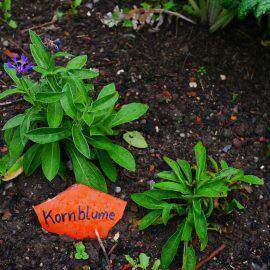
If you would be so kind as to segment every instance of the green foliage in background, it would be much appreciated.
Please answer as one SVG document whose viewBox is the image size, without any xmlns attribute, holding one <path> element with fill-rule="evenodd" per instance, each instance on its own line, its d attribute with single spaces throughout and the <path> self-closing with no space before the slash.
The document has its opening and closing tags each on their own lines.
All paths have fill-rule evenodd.
<svg viewBox="0 0 270 270">
<path fill-rule="evenodd" d="M 83 55 L 73 58 L 64 66 L 56 65 L 56 58 L 70 57 L 71 55 L 65 52 L 59 52 L 52 54 L 43 44 L 41 38 L 32 31 L 30 31 L 31 44 L 30 49 L 36 65 L 33 69 L 42 76 L 38 81 L 34 81 L 27 76 L 18 76 L 17 71 L 5 65 L 4 68 L 17 86 L 0 94 L 0 99 L 12 94 L 20 93 L 31 106 L 24 113 L 16 115 L 3 126 L 5 140 L 8 146 L 9 167 L 24 153 L 23 166 L 26 175 L 31 175 L 40 165 L 46 178 L 51 181 L 58 174 L 63 175 L 65 168 L 66 154 L 71 161 L 73 169 L 77 182 L 85 184 L 106 192 L 107 188 L 105 179 L 100 170 L 93 161 L 97 160 L 105 175 L 112 181 L 116 181 L 117 177 L 116 164 L 130 171 L 135 171 L 135 161 L 132 154 L 126 149 L 112 141 L 108 138 L 120 134 L 115 128 L 122 124 L 127 123 L 139 118 L 147 112 L 149 106 L 139 103 L 124 104 L 118 112 L 115 108 L 119 95 L 113 83 L 103 87 L 96 98 L 93 84 L 90 80 L 99 76 L 97 71 L 85 68 L 87 56 Z"/>
<path fill-rule="evenodd" d="M 214 209 L 214 199 L 219 197 L 223 204 L 224 208 L 227 213 L 231 212 L 235 209 L 243 209 L 241 203 L 235 199 L 230 202 L 226 202 L 226 198 L 232 190 L 242 189 L 244 184 L 262 185 L 264 180 L 252 175 L 245 175 L 243 170 L 230 167 L 223 159 L 220 163 L 221 167 L 218 164 L 212 157 L 208 157 L 215 172 L 207 170 L 207 160 L 206 149 L 200 141 L 194 148 L 196 161 L 196 165 L 192 166 L 185 160 L 179 160 L 175 161 L 167 157 L 163 157 L 165 161 L 171 169 L 171 171 L 162 171 L 156 175 L 164 181 L 153 184 L 154 189 L 132 195 L 132 200 L 141 206 L 151 211 L 140 221 L 139 227 L 142 231 L 152 225 L 167 224 L 170 219 L 179 216 L 181 221 L 175 233 L 171 236 L 163 247 L 161 259 L 162 269 L 167 269 L 172 262 L 176 254 L 181 241 L 184 243 L 183 262 L 183 270 L 194 270 L 196 266 L 196 257 L 194 248 L 191 243 L 196 234 L 200 242 L 200 250 L 204 250 L 208 242 L 208 233 L 209 223 L 208 219 L 211 215 Z"/>
<path fill-rule="evenodd" d="M 2 0 L 4 1 L 0 1 L 0 19 L 4 22 L 8 24 L 11 28 L 17 28 L 17 24 L 13 19 L 12 21 L 11 15 L 12 5 L 11 7 L 12 1 L 10 0 Z"/>
</svg>

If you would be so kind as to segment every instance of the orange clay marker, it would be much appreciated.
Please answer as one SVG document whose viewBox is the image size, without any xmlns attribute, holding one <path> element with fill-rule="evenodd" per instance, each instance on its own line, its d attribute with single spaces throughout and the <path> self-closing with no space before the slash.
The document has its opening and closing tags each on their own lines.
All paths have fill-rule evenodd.
<svg viewBox="0 0 270 270">
<path fill-rule="evenodd" d="M 34 209 L 42 226 L 46 231 L 79 239 L 90 238 L 97 238 L 95 230 L 97 230 L 101 238 L 106 238 L 111 228 L 122 218 L 126 203 L 127 202 L 102 192 L 81 184 L 75 184 L 52 199 L 50 199 L 43 203 L 34 207 Z"/>
</svg>

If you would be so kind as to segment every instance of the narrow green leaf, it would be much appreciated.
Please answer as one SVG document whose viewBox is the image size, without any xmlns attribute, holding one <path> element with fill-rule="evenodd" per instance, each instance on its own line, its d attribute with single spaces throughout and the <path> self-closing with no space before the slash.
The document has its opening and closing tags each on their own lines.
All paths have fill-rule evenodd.
<svg viewBox="0 0 270 270">
<path fill-rule="evenodd" d="M 60 150 L 59 143 L 57 142 L 52 142 L 54 143 L 49 143 L 44 145 L 42 151 L 42 159 L 41 157 L 42 163 L 42 169 L 45 176 L 49 181 L 53 180 L 57 174 L 60 166 Z"/>
<path fill-rule="evenodd" d="M 0 100 L 6 98 L 7 96 L 19 93 L 23 93 L 25 92 L 17 88 L 12 88 L 14 89 L 10 89 L 5 91 L 1 93 L 0 94 Z"/>
<path fill-rule="evenodd" d="M 192 178 L 191 166 L 190 165 L 186 160 L 179 160 L 177 161 L 180 166 L 180 167 L 184 173 L 189 183 L 191 184 L 193 179 Z"/>
<path fill-rule="evenodd" d="M 80 128 L 75 125 L 73 125 L 72 128 L 72 135 L 73 141 L 75 145 L 79 152 L 83 154 L 85 157 L 89 158 L 90 156 L 90 149 L 87 141 L 83 133 Z"/>
<path fill-rule="evenodd" d="M 166 157 L 163 157 L 164 161 L 169 165 L 176 175 L 178 177 L 179 181 L 180 182 L 184 185 L 186 185 L 186 184 L 184 176 L 181 171 L 179 166 L 177 162 L 173 160 L 168 157 L 164 156 Z"/>
<path fill-rule="evenodd" d="M 131 195 L 131 199 L 139 205 L 147 209 L 154 210 L 159 209 L 163 209 L 164 205 L 168 204 L 163 202 L 162 202 L 151 197 L 146 195 L 145 193 L 136 193 Z"/>
<path fill-rule="evenodd" d="M 196 268 L 196 257 L 194 249 L 191 247 L 186 246 L 184 249 L 183 260 L 183 270 L 195 270 Z"/>
<path fill-rule="evenodd" d="M 184 185 L 182 183 L 168 182 L 162 182 L 154 184 L 154 187 L 157 188 L 164 190 L 167 190 L 181 192 L 183 194 L 192 194 L 190 190 Z"/>
<path fill-rule="evenodd" d="M 76 119 L 76 115 L 77 115 L 75 106 L 74 105 L 73 101 L 73 97 L 70 84 L 67 83 L 64 87 L 64 94 L 61 99 L 60 101 L 63 109 L 67 115 L 73 119 Z"/>
<path fill-rule="evenodd" d="M 67 63 L 67 68 L 70 69 L 80 69 L 86 64 L 87 60 L 87 55 L 80 55 L 82 56 L 78 56 L 74 58 Z"/>
<path fill-rule="evenodd" d="M 129 151 L 122 147 L 118 145 L 114 145 L 114 148 L 108 151 L 109 156 L 113 159 L 112 160 L 122 167 L 130 171 L 135 172 L 136 168 L 136 164 L 133 156 Z"/>
<path fill-rule="evenodd" d="M 41 144 L 45 144 L 58 141 L 69 137 L 71 133 L 68 129 L 62 128 L 52 128 L 45 127 L 41 128 L 38 128 L 30 131 L 26 134 L 29 139 L 37 143 Z"/>
<path fill-rule="evenodd" d="M 36 98 L 39 102 L 46 103 L 53 103 L 59 101 L 60 101 L 60 99 L 66 94 L 63 92 L 40 92 L 42 93 L 38 93 L 36 94 Z"/>
<path fill-rule="evenodd" d="M 193 212 L 194 224 L 196 232 L 201 242 L 201 250 L 204 250 L 206 246 L 208 241 L 207 228 L 208 227 L 206 219 L 203 211 L 201 207 L 201 203 L 200 200 L 196 200 L 198 201 L 193 201 Z"/>
<path fill-rule="evenodd" d="M 129 103 L 131 104 L 123 105 L 122 107 L 116 114 L 114 118 L 112 120 L 110 124 L 111 127 L 114 127 L 120 125 L 124 123 L 130 122 L 137 119 L 146 113 L 148 109 L 148 106 L 144 104 L 138 103 Z"/>
<path fill-rule="evenodd" d="M 103 87 L 98 96 L 98 99 L 100 99 L 104 97 L 112 94 L 116 92 L 115 84 L 114 83 L 110 83 L 112 84 L 107 85 L 104 87 Z"/>
<path fill-rule="evenodd" d="M 201 141 L 200 141 L 195 145 L 194 149 L 196 160 L 197 165 L 196 174 L 196 180 L 199 182 L 202 174 L 206 169 L 206 150 Z"/>
<path fill-rule="evenodd" d="M 183 222 L 183 228 L 181 240 L 185 242 L 189 242 L 191 239 L 191 237 L 194 225 L 193 210 L 192 208 L 189 208 L 188 214 L 184 221 Z"/>
<path fill-rule="evenodd" d="M 139 223 L 139 229 L 142 230 L 143 230 L 149 227 L 150 226 L 161 216 L 162 212 L 161 210 L 155 210 L 150 212 L 141 219 Z"/>
<path fill-rule="evenodd" d="M 140 253 L 139 258 L 140 263 L 140 267 L 145 270 L 146 270 L 149 265 L 150 261 L 150 257 L 143 253 Z"/>
<path fill-rule="evenodd" d="M 19 114 L 17 115 L 12 118 L 8 120 L 2 129 L 3 130 L 5 130 L 13 128 L 18 126 L 22 123 L 24 118 L 24 114 Z"/>
<path fill-rule="evenodd" d="M 23 165 L 24 171 L 27 176 L 31 175 L 38 167 L 41 163 L 42 149 L 42 145 L 36 144 L 34 144 L 28 149 L 24 155 L 23 161 Z"/>
<path fill-rule="evenodd" d="M 179 180 L 175 173 L 170 171 L 163 171 L 158 173 L 157 172 L 157 177 L 161 178 L 162 179 L 169 180 L 174 182 L 178 182 Z"/>
<path fill-rule="evenodd" d="M 101 167 L 106 176 L 113 182 L 115 182 L 117 178 L 117 170 L 113 162 L 110 158 L 107 152 L 103 150 L 97 150 L 96 153 Z"/>
<path fill-rule="evenodd" d="M 63 110 L 61 106 L 60 102 L 56 102 L 48 104 L 47 111 L 47 121 L 49 125 L 50 126 L 48 127 L 55 128 L 59 127 L 62 121 L 63 115 Z"/>
<path fill-rule="evenodd" d="M 172 262 L 177 252 L 181 239 L 182 230 L 181 226 L 179 226 L 176 232 L 171 236 L 163 247 L 162 251 L 161 260 L 162 269 L 165 270 L 167 270 L 169 266 Z"/>
<path fill-rule="evenodd" d="M 162 214 L 162 218 L 164 225 L 166 225 L 170 217 L 170 213 L 173 207 L 173 204 L 170 204 L 166 205 L 163 209 Z"/>
</svg>

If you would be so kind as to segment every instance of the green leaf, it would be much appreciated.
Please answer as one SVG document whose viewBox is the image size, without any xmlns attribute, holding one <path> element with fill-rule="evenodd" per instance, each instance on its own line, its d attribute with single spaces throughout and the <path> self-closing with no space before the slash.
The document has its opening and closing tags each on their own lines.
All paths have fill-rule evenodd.
<svg viewBox="0 0 270 270">
<path fill-rule="evenodd" d="M 19 128 L 15 128 L 13 132 L 10 134 L 9 151 L 11 162 L 11 163 L 16 161 L 20 156 L 21 155 L 24 148 L 24 144 L 22 143 L 20 134 L 20 130 Z"/>
<path fill-rule="evenodd" d="M 141 219 L 139 223 L 139 229 L 142 230 L 146 229 L 147 228 L 151 225 L 161 216 L 162 212 L 161 210 L 155 210 L 150 212 Z"/>
<path fill-rule="evenodd" d="M 184 249 L 183 260 L 183 270 L 195 270 L 196 268 L 196 257 L 194 249 L 191 247 L 186 246 Z"/>
<path fill-rule="evenodd" d="M 162 182 L 154 184 L 154 187 L 157 188 L 164 190 L 175 191 L 179 192 L 183 194 L 192 194 L 190 190 L 184 185 L 182 183 L 168 182 Z"/>
<path fill-rule="evenodd" d="M 110 150 L 108 150 L 108 153 L 112 160 L 122 167 L 130 171 L 135 172 L 136 168 L 136 164 L 133 156 L 129 151 L 122 147 L 118 145 L 114 145 L 114 148 Z"/>
<path fill-rule="evenodd" d="M 181 197 L 181 196 L 178 192 L 165 190 L 159 190 L 151 189 L 153 190 L 148 190 L 144 192 L 143 193 L 143 194 L 152 198 L 156 200 L 174 199 L 180 199 Z"/>
<path fill-rule="evenodd" d="M 54 128 L 55 128 L 59 127 L 62 121 L 63 115 L 63 110 L 61 106 L 60 102 L 54 102 L 56 103 L 52 103 L 48 104 L 47 111 L 47 121 L 49 125 L 49 127 Z"/>
<path fill-rule="evenodd" d="M 149 265 L 150 261 L 150 257 L 143 253 L 140 253 L 139 258 L 140 263 L 140 267 L 143 269 L 147 269 L 147 268 Z"/>
<path fill-rule="evenodd" d="M 174 182 L 178 182 L 179 180 L 175 173 L 170 171 L 163 171 L 158 173 L 157 172 L 157 177 L 161 178 L 162 179 L 169 180 Z"/>
<path fill-rule="evenodd" d="M 70 84 L 67 83 L 64 87 L 64 94 L 61 99 L 60 101 L 63 109 L 67 115 L 73 119 L 76 119 L 76 115 L 77 115 L 75 106 L 74 105 L 73 101 L 73 97 Z"/>
<path fill-rule="evenodd" d="M 158 270 L 161 264 L 161 262 L 158 258 L 157 261 L 156 259 L 152 268 L 152 270 Z"/>
<path fill-rule="evenodd" d="M 104 97 L 112 94 L 116 92 L 115 84 L 114 83 L 110 83 L 112 84 L 107 85 L 104 87 L 103 87 L 98 96 L 98 99 L 100 99 Z"/>
<path fill-rule="evenodd" d="M 251 184 L 258 185 L 262 185 L 264 184 L 264 180 L 256 176 L 252 175 L 245 175 L 238 180 L 240 181 Z"/>
<path fill-rule="evenodd" d="M 209 159 L 216 173 L 220 172 L 219 171 L 219 168 L 217 162 L 214 160 L 215 159 L 210 156 L 208 156 Z"/>
<path fill-rule="evenodd" d="M 184 177 L 177 162 L 165 156 L 164 158 L 163 156 L 164 161 L 169 165 L 176 175 L 181 183 L 186 186 L 185 178 Z"/>
<path fill-rule="evenodd" d="M 194 225 L 193 210 L 192 208 L 189 208 L 188 214 L 184 221 L 182 222 L 183 226 L 183 228 L 181 240 L 185 242 L 189 242 L 191 239 L 191 237 Z"/>
<path fill-rule="evenodd" d="M 170 217 L 170 213 L 173 207 L 173 204 L 169 204 L 167 205 L 163 208 L 162 215 L 162 220 L 164 224 L 165 225 L 166 225 Z"/>
<path fill-rule="evenodd" d="M 177 252 L 181 239 L 182 229 L 180 225 L 177 230 L 167 241 L 162 250 L 161 261 L 162 268 L 163 270 L 167 270 L 169 266 L 172 262 Z"/>
<path fill-rule="evenodd" d="M 31 175 L 38 167 L 41 163 L 42 149 L 42 145 L 36 144 L 34 144 L 28 149 L 24 155 L 23 161 L 23 165 L 24 171 L 27 176 Z"/>
<path fill-rule="evenodd" d="M 107 152 L 102 150 L 97 150 L 96 153 L 101 167 L 106 176 L 113 182 L 115 182 L 117 178 L 117 172 L 116 168 L 114 164 L 110 158 Z"/>
<path fill-rule="evenodd" d="M 124 123 L 130 122 L 137 119 L 146 113 L 148 109 L 148 106 L 144 104 L 138 103 L 129 103 L 131 104 L 123 105 L 122 107 L 116 114 L 114 118 L 111 121 L 110 126 L 113 127 L 120 125 Z"/>
<path fill-rule="evenodd" d="M 25 115 L 23 114 L 19 114 L 17 115 L 12 118 L 8 120 L 2 129 L 3 130 L 5 130 L 13 128 L 19 126 L 23 121 Z"/>
<path fill-rule="evenodd" d="M 145 139 L 140 132 L 134 131 L 130 132 L 126 132 L 123 136 L 123 139 L 129 144 L 137 148 L 146 148 L 148 147 L 147 143 Z"/>
<path fill-rule="evenodd" d="M 84 121 L 89 127 L 93 124 L 94 120 L 94 114 L 92 113 L 84 112 L 83 115 L 83 119 Z"/>
<path fill-rule="evenodd" d="M 29 139 L 37 143 L 41 144 L 45 144 L 58 141 L 69 137 L 71 133 L 68 129 L 62 128 L 56 128 L 42 127 L 44 128 L 39 128 L 32 130 L 26 134 Z"/>
<path fill-rule="evenodd" d="M 9 19 L 8 24 L 11 28 L 16 29 L 18 26 L 16 22 L 17 21 L 11 20 L 10 21 Z"/>
<path fill-rule="evenodd" d="M 132 267 L 136 267 L 136 263 L 135 260 L 128 255 L 125 255 L 125 259 L 130 263 Z"/>
<path fill-rule="evenodd" d="M 82 153 L 85 157 L 89 158 L 90 156 L 90 149 L 87 141 L 81 129 L 74 124 L 72 127 L 72 135 L 73 141 L 76 147 L 80 153 Z"/>
<path fill-rule="evenodd" d="M 93 111 L 93 112 L 105 110 L 109 108 L 114 106 L 119 97 L 119 95 L 116 91 L 115 93 L 105 96 L 99 99 L 98 99 L 92 103 L 92 106 L 91 111 Z"/>
<path fill-rule="evenodd" d="M 215 180 L 217 181 L 210 181 L 203 185 L 199 187 L 196 191 L 196 196 L 199 197 L 222 197 L 226 196 L 227 191 L 229 190 L 227 186 L 219 180 Z"/>
<path fill-rule="evenodd" d="M 222 169 L 222 171 L 220 171 L 220 172 L 216 174 L 215 179 L 216 180 L 228 179 L 237 174 L 241 171 L 240 170 L 235 168 L 227 167 L 229 168 Z"/>
<path fill-rule="evenodd" d="M 195 145 L 194 149 L 196 160 L 197 165 L 196 174 L 196 180 L 199 182 L 202 174 L 206 169 L 206 150 L 201 141 L 200 141 Z"/>
<path fill-rule="evenodd" d="M 42 169 L 45 176 L 49 181 L 53 180 L 57 174 L 60 166 L 60 150 L 59 143 L 57 142 L 52 142 L 54 143 L 49 143 L 44 145 L 42 151 L 42 159 L 41 157 L 42 163 Z"/>
<path fill-rule="evenodd" d="M 17 86 L 21 86 L 21 82 L 20 78 L 18 78 L 17 74 L 17 70 L 8 68 L 7 64 L 4 64 L 4 69 L 5 71 L 14 82 L 15 82 Z M 11 90 L 6 90 L 8 91 L 13 90 L 15 89 L 9 89 Z M 2 98 L 0 94 L 0 99 L 3 98 L 3 96 Z"/>
<path fill-rule="evenodd" d="M 201 203 L 198 199 L 197 201 L 193 201 L 193 212 L 194 224 L 196 232 L 201 242 L 201 250 L 204 250 L 206 246 L 208 241 L 207 230 L 208 225 L 203 211 L 201 207 Z"/>
<path fill-rule="evenodd" d="M 91 70 L 92 69 L 76 69 L 71 72 L 79 79 L 90 79 L 95 78 L 99 76 L 99 72 Z"/>
<path fill-rule="evenodd" d="M 80 183 L 84 184 L 107 193 L 107 188 L 105 179 L 104 178 L 97 167 L 83 156 L 71 143 L 66 143 L 65 147 L 71 159 L 76 179 L 77 182 Z"/>
<path fill-rule="evenodd" d="M 6 98 L 7 96 L 19 93 L 24 93 L 24 91 L 23 91 L 18 88 L 12 88 L 14 89 L 10 89 L 5 91 L 1 93 L 0 94 L 0 100 Z"/>
<path fill-rule="evenodd" d="M 180 166 L 180 167 L 184 173 L 189 183 L 191 184 L 193 179 L 192 178 L 191 166 L 190 165 L 186 160 L 179 160 L 177 161 Z"/>
<path fill-rule="evenodd" d="M 220 162 L 222 170 L 228 169 L 229 167 L 228 163 L 224 160 L 221 160 Z"/>
<path fill-rule="evenodd" d="M 39 102 L 46 103 L 52 103 L 60 101 L 60 99 L 66 94 L 63 92 L 41 92 L 36 94 L 36 98 Z"/>
<path fill-rule="evenodd" d="M 80 69 L 86 64 L 87 60 L 87 55 L 80 55 L 82 56 L 78 56 L 74 58 L 67 63 L 67 68 L 70 69 Z"/>
<path fill-rule="evenodd" d="M 95 148 L 106 150 L 113 150 L 115 146 L 107 137 L 103 136 L 94 136 L 90 138 L 88 136 L 87 138 L 88 142 Z"/>
<path fill-rule="evenodd" d="M 68 58 L 66 57 L 72 57 L 73 55 L 67 52 L 57 52 L 53 54 L 53 58 L 62 57 Z"/>
<path fill-rule="evenodd" d="M 228 215 L 229 214 L 234 211 L 234 209 L 244 210 L 243 209 L 245 208 L 238 200 L 234 199 L 232 201 L 228 203 L 225 209 L 225 211 Z"/>
<path fill-rule="evenodd" d="M 163 209 L 164 205 L 168 204 L 163 202 L 162 202 L 151 197 L 146 195 L 145 193 L 136 193 L 131 195 L 131 199 L 137 204 L 147 209 L 154 210 L 159 209 Z"/>
</svg>

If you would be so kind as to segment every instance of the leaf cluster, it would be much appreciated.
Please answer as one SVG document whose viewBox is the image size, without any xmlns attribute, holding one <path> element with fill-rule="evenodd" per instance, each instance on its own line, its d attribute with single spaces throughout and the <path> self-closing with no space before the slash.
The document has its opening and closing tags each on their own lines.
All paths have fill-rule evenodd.
<svg viewBox="0 0 270 270">
<path fill-rule="evenodd" d="M 212 157 L 208 157 L 214 171 L 207 170 L 207 159 L 206 150 L 202 143 L 198 142 L 194 148 L 196 161 L 196 165 L 192 166 L 185 160 L 179 160 L 175 161 L 167 157 L 163 157 L 165 161 L 171 169 L 171 171 L 162 171 L 156 175 L 164 181 L 154 184 L 154 189 L 132 195 L 132 200 L 141 206 L 151 211 L 140 220 L 139 228 L 142 230 L 147 228 L 151 225 L 166 224 L 171 219 L 180 215 L 180 223 L 176 231 L 168 240 L 163 248 L 161 257 L 162 269 L 167 269 L 172 262 L 176 254 L 181 241 L 184 242 L 183 265 L 184 270 L 193 270 L 196 266 L 196 260 L 195 251 L 191 244 L 196 234 L 200 242 L 200 249 L 204 250 L 208 241 L 208 236 L 207 232 L 209 223 L 207 219 L 213 211 L 215 198 L 221 198 L 225 199 L 230 191 L 243 188 L 243 184 L 263 185 L 263 180 L 253 175 L 245 175 L 243 170 L 231 167 L 222 159 L 220 166 Z M 244 207 L 235 199 L 230 203 L 226 203 L 226 210 L 229 214 L 235 208 L 241 209 Z"/>
<path fill-rule="evenodd" d="M 132 267 L 132 270 L 142 269 L 145 270 L 150 269 L 150 257 L 148 256 L 144 253 L 140 253 L 140 254 L 138 259 L 134 259 L 130 256 L 129 255 L 125 255 L 126 260 L 129 262 Z M 157 258 L 154 262 L 153 266 L 152 266 L 151 270 L 158 270 L 160 265 L 160 260 L 158 259 Z"/>
<path fill-rule="evenodd" d="M 19 92 L 31 105 L 24 113 L 16 115 L 3 126 L 4 137 L 9 149 L 9 160 L 10 166 L 21 156 L 25 149 L 23 161 L 24 172 L 28 175 L 32 174 L 40 165 L 47 180 L 51 180 L 58 174 L 63 174 L 65 170 L 65 154 L 71 161 L 77 182 L 88 185 L 100 190 L 107 191 L 105 178 L 94 162 L 96 159 L 105 175 L 112 181 L 116 181 L 117 177 L 116 164 L 130 171 L 135 171 L 135 161 L 132 155 L 128 150 L 112 141 L 109 137 L 117 136 L 120 132 L 114 128 L 122 124 L 132 121 L 142 116 L 148 110 L 148 106 L 140 103 L 131 103 L 122 106 L 120 110 L 115 109 L 119 95 L 113 83 L 103 87 L 96 98 L 93 84 L 90 80 L 99 76 L 97 71 L 85 68 L 88 56 L 82 55 L 73 58 L 64 66 L 56 65 L 58 59 L 72 56 L 65 52 L 50 53 L 43 44 L 39 36 L 30 30 L 31 45 L 30 49 L 36 64 L 34 70 L 42 76 L 37 83 L 26 76 L 18 78 L 16 70 L 10 69 L 5 64 L 4 68 L 15 83 L 15 87 L 0 94 L 0 99 Z"/>
</svg>

